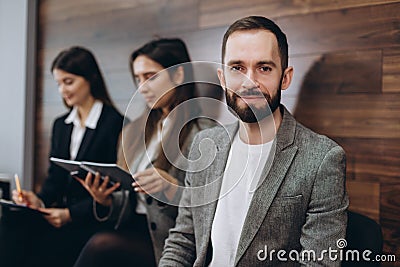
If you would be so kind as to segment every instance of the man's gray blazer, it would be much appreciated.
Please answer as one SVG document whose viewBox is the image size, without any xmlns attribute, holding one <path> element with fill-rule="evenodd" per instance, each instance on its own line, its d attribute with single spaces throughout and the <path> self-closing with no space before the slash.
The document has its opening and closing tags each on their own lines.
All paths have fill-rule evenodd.
<svg viewBox="0 0 400 267">
<path fill-rule="evenodd" d="M 261 177 L 262 182 L 254 194 L 243 226 L 235 260 L 235 266 L 296 266 L 301 264 L 312 265 L 338 266 L 340 257 L 339 252 L 328 254 L 329 250 L 337 250 L 337 240 L 345 237 L 348 201 L 345 189 L 345 154 L 343 149 L 329 138 L 315 133 L 298 123 L 285 108 L 281 107 L 283 119 L 274 141 L 275 153 L 267 162 L 270 168 L 265 168 Z M 183 194 L 175 227 L 170 231 L 159 266 L 207 266 L 211 258 L 212 246 L 210 237 L 213 219 L 218 201 L 212 201 L 218 198 L 222 178 L 230 148 L 231 140 L 238 130 L 238 123 L 225 128 L 216 127 L 202 131 L 195 137 L 189 157 L 194 160 L 191 169 L 196 169 L 196 164 L 203 164 L 199 146 L 203 152 L 216 148 L 216 155 L 211 165 L 205 169 L 197 172 L 188 172 L 186 179 L 186 186 L 196 190 L 186 189 Z M 210 137 L 215 142 L 199 142 Z M 308 261 L 313 259 L 313 250 L 317 261 Z"/>
</svg>

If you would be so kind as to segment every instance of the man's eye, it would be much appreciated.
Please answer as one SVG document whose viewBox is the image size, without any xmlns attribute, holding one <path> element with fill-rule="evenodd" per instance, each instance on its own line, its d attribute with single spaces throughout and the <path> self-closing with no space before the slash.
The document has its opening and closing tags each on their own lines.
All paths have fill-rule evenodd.
<svg viewBox="0 0 400 267">
<path fill-rule="evenodd" d="M 263 72 L 268 72 L 272 71 L 272 68 L 267 66 L 262 66 L 264 67 L 260 67 L 260 70 Z"/>
<path fill-rule="evenodd" d="M 241 71 L 244 69 L 240 66 L 231 66 L 230 69 L 232 71 Z"/>
</svg>

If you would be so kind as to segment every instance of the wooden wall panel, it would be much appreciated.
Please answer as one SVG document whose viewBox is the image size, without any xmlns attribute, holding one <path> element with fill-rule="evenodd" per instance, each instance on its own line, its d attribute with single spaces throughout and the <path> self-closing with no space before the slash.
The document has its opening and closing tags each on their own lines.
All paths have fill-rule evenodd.
<svg viewBox="0 0 400 267">
<path fill-rule="evenodd" d="M 381 185 L 381 194 L 384 194 L 385 198 L 381 198 L 381 218 L 380 222 L 384 230 L 383 232 L 384 234 L 385 246 L 384 250 L 396 253 L 397 259 L 399 255 L 400 233 L 399 221 L 400 213 L 400 201 L 399 197 L 400 187 L 400 182 L 395 183 L 389 183 Z"/>
<path fill-rule="evenodd" d="M 60 20 L 70 20 L 82 17 L 86 17 L 90 15 L 97 15 L 102 16 L 106 13 L 113 12 L 117 12 L 120 10 L 130 8 L 135 8 L 139 9 L 146 4 L 150 4 L 154 5 L 160 2 L 159 0 L 120 0 L 116 1 L 102 0 L 97 0 L 95 5 L 93 4 L 93 0 L 68 1 L 46 0 L 42 0 L 41 5 L 43 13 L 41 14 L 57 14 L 57 16 L 46 16 L 48 22 Z"/>
<path fill-rule="evenodd" d="M 347 173 L 351 176 L 347 178 L 359 181 L 384 182 L 383 183 L 400 181 L 400 139 L 381 139 L 359 138 L 340 138 L 334 137 L 334 140 L 340 144 L 344 149 L 346 153 L 347 163 Z"/>
<path fill-rule="evenodd" d="M 381 93 L 381 76 L 382 69 L 380 63 L 382 60 L 382 52 L 379 50 L 365 50 L 363 51 L 353 51 L 342 53 L 335 53 L 325 54 L 320 57 L 319 61 L 315 62 L 308 71 L 301 90 L 303 94 L 315 93 L 318 94 L 333 94 L 356 93 Z"/>
<path fill-rule="evenodd" d="M 273 18 L 276 18 L 288 16 L 295 16 L 315 13 L 327 11 L 338 10 L 346 13 L 349 8 L 368 6 L 372 6 L 377 4 L 394 3 L 399 1 L 393 0 L 351 0 L 347 1 L 327 0 L 310 0 L 304 1 L 292 0 L 286 1 L 264 0 L 241 1 L 241 0 L 222 1 L 206 0 L 202 0 L 200 3 L 200 19 L 199 23 L 201 28 L 205 28 L 231 24 L 234 21 L 242 17 L 252 15 L 261 15 Z"/>
<path fill-rule="evenodd" d="M 400 93 L 400 48 L 395 48 L 391 49 L 385 49 L 383 55 L 383 84 L 382 89 L 384 93 Z"/>
<path fill-rule="evenodd" d="M 380 200 L 380 183 L 368 183 L 364 182 L 348 181 L 346 185 L 349 196 L 350 206 L 349 204 L 349 209 L 355 212 L 361 213 L 379 222 Z"/>
<path fill-rule="evenodd" d="M 343 10 L 306 15 L 286 17 L 276 19 L 277 23 L 281 25 L 288 37 L 289 44 L 291 45 L 291 53 L 295 54 L 314 53 L 318 52 L 323 53 L 335 51 L 355 50 L 399 46 L 400 34 L 399 24 L 400 14 L 398 11 L 398 3 L 392 4 L 380 5 L 372 7 L 371 6 L 354 9 Z"/>
<path fill-rule="evenodd" d="M 334 137 L 363 138 L 400 138 L 400 117 L 398 116 L 400 108 L 400 95 L 327 95 L 326 97 L 322 94 L 318 95 L 302 95 L 299 97 L 295 115 L 297 119 L 307 126 L 318 132 Z"/>
<path fill-rule="evenodd" d="M 52 47 L 65 45 L 65 43 L 71 42 L 71 38 L 76 41 L 79 40 L 84 45 L 89 45 L 95 42 L 107 42 L 111 40 L 130 41 L 140 36 L 145 36 L 149 37 L 161 33 L 165 34 L 184 31 L 189 31 L 197 29 L 197 0 L 175 0 L 173 1 L 163 0 L 153 4 L 150 3 L 141 5 L 140 8 L 136 7 L 123 8 L 116 10 L 105 10 L 95 13 L 88 13 L 87 15 L 74 17 L 74 15 L 60 18 L 56 16 L 42 21 L 40 25 L 42 26 L 45 34 L 51 36 L 58 36 L 49 40 L 45 44 Z M 49 12 L 47 5 L 41 5 L 40 14 Z M 61 5 L 69 1 L 53 0 L 51 3 Z M 80 1 L 74 1 L 75 5 L 71 10 L 80 8 Z"/>
<path fill-rule="evenodd" d="M 128 59 L 131 52 L 154 36 L 171 37 L 180 37 L 187 43 L 192 59 L 201 61 L 205 60 L 219 62 L 222 37 L 228 25 L 238 18 L 250 15 L 265 15 L 274 19 L 288 36 L 290 57 L 290 64 L 295 67 L 295 76 L 290 89 L 283 92 L 283 101 L 289 105 L 299 120 L 312 129 L 331 137 L 344 147 L 347 155 L 347 187 L 350 198 L 350 208 L 374 219 L 382 225 L 385 241 L 385 252 L 400 255 L 400 71 L 400 1 L 385 0 L 351 0 L 347 1 L 327 0 L 251 0 L 247 1 L 229 0 L 214 1 L 207 0 L 40 0 L 37 84 L 37 120 L 35 152 L 35 165 L 36 189 L 38 189 L 47 171 L 49 142 L 52 121 L 65 110 L 49 70 L 52 60 L 60 50 L 73 45 L 86 46 L 94 52 L 102 70 L 112 97 L 120 111 L 124 111 L 135 88 L 130 77 Z"/>
</svg>

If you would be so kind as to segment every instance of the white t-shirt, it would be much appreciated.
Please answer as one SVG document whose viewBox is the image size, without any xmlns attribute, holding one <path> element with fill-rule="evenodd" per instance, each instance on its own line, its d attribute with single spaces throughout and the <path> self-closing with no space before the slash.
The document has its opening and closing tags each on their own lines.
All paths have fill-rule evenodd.
<svg viewBox="0 0 400 267">
<path fill-rule="evenodd" d="M 237 133 L 234 139 L 230 150 L 224 174 L 219 198 L 212 226 L 211 237 L 213 248 L 213 257 L 209 266 L 213 267 L 228 266 L 234 266 L 235 257 L 243 225 L 254 193 L 257 188 L 263 170 L 271 149 L 272 141 L 261 145 L 249 145 L 243 142 Z"/>
<path fill-rule="evenodd" d="M 103 105 L 102 101 L 96 100 L 91 109 L 83 127 L 81 125 L 81 121 L 79 117 L 78 111 L 76 107 L 73 108 L 69 115 L 64 121 L 67 124 L 73 123 L 73 128 L 71 136 L 70 151 L 70 159 L 73 160 L 76 158 L 78 152 L 84 135 L 87 128 L 96 129 L 97 124 L 102 111 Z"/>
</svg>

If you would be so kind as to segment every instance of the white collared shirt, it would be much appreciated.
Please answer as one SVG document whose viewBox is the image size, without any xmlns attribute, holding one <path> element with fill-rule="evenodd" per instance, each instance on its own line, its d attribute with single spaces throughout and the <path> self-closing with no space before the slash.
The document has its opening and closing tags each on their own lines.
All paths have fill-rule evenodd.
<svg viewBox="0 0 400 267">
<path fill-rule="evenodd" d="M 150 141 L 146 148 L 138 165 L 136 172 L 143 171 L 149 167 L 153 167 L 152 163 L 158 156 L 158 152 L 159 146 L 162 140 L 162 137 L 166 135 L 169 130 L 171 126 L 170 119 L 167 117 L 159 122 L 157 125 L 157 132 L 153 136 Z M 138 200 L 137 205 L 135 211 L 139 214 L 145 214 L 147 213 L 145 204 L 146 198 L 145 194 L 141 193 L 138 196 Z"/>
<path fill-rule="evenodd" d="M 73 160 L 76 158 L 78 152 L 84 135 L 87 128 L 92 129 L 96 129 L 97 124 L 102 111 L 103 105 L 102 101 L 96 100 L 91 109 L 83 127 L 81 125 L 81 120 L 80 120 L 77 107 L 74 107 L 67 118 L 63 121 L 67 124 L 73 123 L 73 128 L 71 136 L 70 151 L 70 159 Z"/>
</svg>

